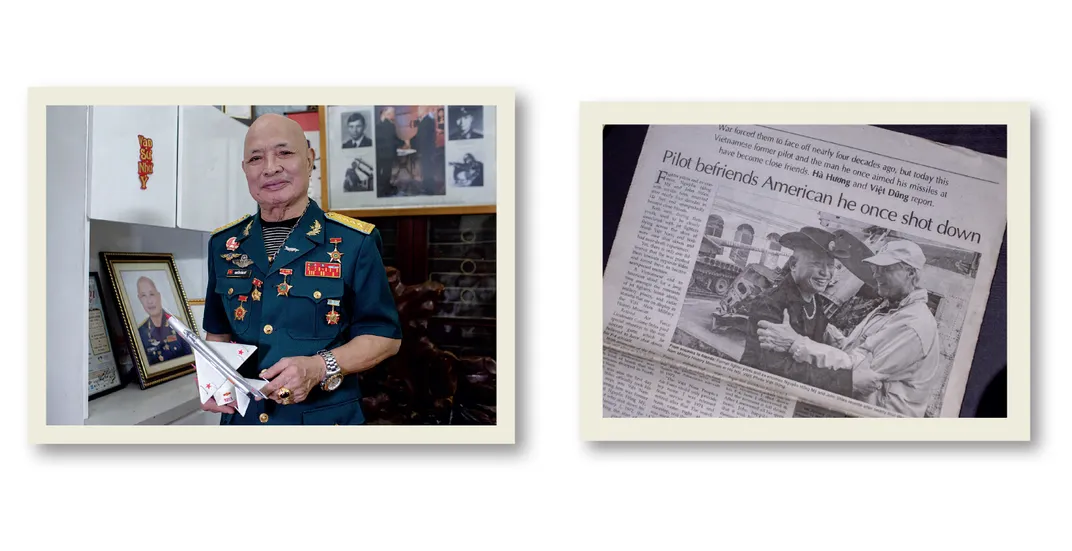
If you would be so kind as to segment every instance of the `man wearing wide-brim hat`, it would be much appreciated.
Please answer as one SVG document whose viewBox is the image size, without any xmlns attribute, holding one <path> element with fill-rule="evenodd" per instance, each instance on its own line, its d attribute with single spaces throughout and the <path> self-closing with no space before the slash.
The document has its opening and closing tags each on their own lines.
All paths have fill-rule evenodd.
<svg viewBox="0 0 1072 551">
<path fill-rule="evenodd" d="M 832 326 L 824 336 L 806 335 L 789 324 L 762 322 L 758 332 L 762 348 L 773 351 L 786 350 L 796 362 L 853 373 L 853 397 L 879 407 L 912 417 L 923 417 L 942 380 L 937 323 L 928 306 L 928 291 L 919 283 L 926 260 L 921 248 L 915 243 L 907 240 L 895 240 L 887 243 L 877 254 L 863 260 L 871 266 L 877 293 L 886 299 L 845 337 Z"/>
<path fill-rule="evenodd" d="M 852 389 L 851 371 L 822 368 L 806 362 L 797 361 L 785 350 L 762 349 L 758 331 L 762 323 L 785 323 L 797 334 L 822 342 L 827 331 L 828 320 L 824 311 L 831 302 L 820 294 L 830 285 L 837 270 L 837 259 L 848 257 L 849 252 L 840 246 L 832 233 L 813 227 L 803 227 L 799 231 L 787 233 L 779 239 L 779 244 L 794 251 L 786 266 L 789 272 L 776 287 L 767 294 L 756 299 L 749 309 L 749 330 L 741 363 L 767 372 L 815 387 L 850 396 Z"/>
</svg>

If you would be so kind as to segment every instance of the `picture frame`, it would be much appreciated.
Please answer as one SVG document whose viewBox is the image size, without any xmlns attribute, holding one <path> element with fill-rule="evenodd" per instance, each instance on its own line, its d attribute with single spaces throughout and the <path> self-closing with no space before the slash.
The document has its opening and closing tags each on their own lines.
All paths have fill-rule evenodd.
<svg viewBox="0 0 1072 551">
<path fill-rule="evenodd" d="M 88 287 L 89 344 L 88 357 L 88 399 L 92 400 L 121 389 L 125 386 L 113 346 L 104 307 L 104 301 L 102 297 L 102 287 L 98 272 L 89 272 Z"/>
<path fill-rule="evenodd" d="M 222 107 L 222 111 L 233 118 L 249 120 L 253 119 L 253 105 L 244 105 L 238 106 L 224 105 Z"/>
<path fill-rule="evenodd" d="M 496 213 L 497 149 L 497 105 L 320 105 L 321 208 L 358 218 L 385 216 L 492 214 Z"/>
<path fill-rule="evenodd" d="M 112 295 L 131 354 L 141 388 L 145 389 L 194 372 L 194 355 L 189 345 L 166 324 L 164 313 L 174 315 L 194 331 L 198 329 L 178 273 L 173 255 L 169 253 L 137 253 L 101 251 L 100 256 L 101 266 L 107 275 L 109 291 Z"/>
<path fill-rule="evenodd" d="M 284 113 L 286 117 L 298 123 L 301 127 L 309 145 L 314 150 L 314 161 L 313 168 L 310 174 L 310 183 L 308 193 L 309 198 L 324 206 L 321 197 L 322 180 L 321 169 L 323 161 L 322 154 L 319 109 Z"/>
<path fill-rule="evenodd" d="M 205 299 L 201 298 L 188 300 L 193 320 L 196 325 L 199 336 L 203 339 L 206 339 L 207 335 L 203 326 L 205 303 Z"/>
</svg>

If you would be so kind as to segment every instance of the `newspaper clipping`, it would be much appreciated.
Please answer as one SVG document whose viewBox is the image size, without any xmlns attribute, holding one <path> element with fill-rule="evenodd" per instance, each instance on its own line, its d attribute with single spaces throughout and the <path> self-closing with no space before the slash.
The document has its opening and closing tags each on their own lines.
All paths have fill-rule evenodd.
<svg viewBox="0 0 1072 551">
<path fill-rule="evenodd" d="M 1006 160 L 869 126 L 688 126 L 650 126 L 604 275 L 603 417 L 956 417 L 959 409 L 1006 222 Z"/>
</svg>

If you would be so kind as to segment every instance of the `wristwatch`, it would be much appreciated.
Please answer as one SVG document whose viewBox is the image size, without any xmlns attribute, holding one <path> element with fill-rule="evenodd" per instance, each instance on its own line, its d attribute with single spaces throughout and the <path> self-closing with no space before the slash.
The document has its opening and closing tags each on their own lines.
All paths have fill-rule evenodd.
<svg viewBox="0 0 1072 551">
<path fill-rule="evenodd" d="M 320 385 L 322 389 L 329 392 L 338 388 L 342 381 L 343 375 L 339 366 L 333 354 L 327 350 L 322 350 L 316 353 L 323 358 L 326 365 L 326 373 Z"/>
</svg>

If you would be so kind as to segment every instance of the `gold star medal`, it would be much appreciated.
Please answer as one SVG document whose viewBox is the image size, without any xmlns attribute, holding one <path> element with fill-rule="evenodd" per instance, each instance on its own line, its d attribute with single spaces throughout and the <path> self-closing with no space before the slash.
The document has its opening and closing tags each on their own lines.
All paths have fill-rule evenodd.
<svg viewBox="0 0 1072 551">
<path fill-rule="evenodd" d="M 247 296 L 243 295 L 238 297 L 240 304 L 235 310 L 234 313 L 236 322 L 243 320 L 245 315 L 247 311 L 246 311 L 241 303 L 247 302 Z"/>
<path fill-rule="evenodd" d="M 343 255 L 343 253 L 339 252 L 337 248 L 338 244 L 342 242 L 342 238 L 330 238 L 329 241 L 331 243 L 335 246 L 334 250 L 328 253 L 331 259 L 331 262 L 341 263 L 341 258 Z"/>
<path fill-rule="evenodd" d="M 284 281 L 277 286 L 277 290 L 278 296 L 289 296 L 289 290 L 293 287 L 286 282 L 286 277 L 293 273 L 291 269 L 282 269 L 278 272 L 284 276 Z"/>
<path fill-rule="evenodd" d="M 332 306 L 332 310 L 326 315 L 326 320 L 329 325 L 337 325 L 339 320 L 340 314 L 335 311 L 335 307 L 341 305 L 339 300 L 328 299 L 327 303 Z"/>
<path fill-rule="evenodd" d="M 263 282 L 256 278 L 254 278 L 253 282 L 254 288 L 251 294 L 253 301 L 261 301 L 261 294 L 260 287 L 262 286 Z"/>
</svg>

